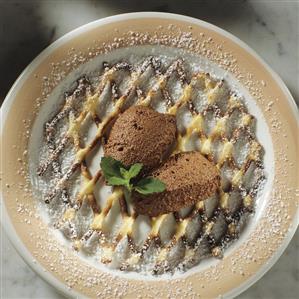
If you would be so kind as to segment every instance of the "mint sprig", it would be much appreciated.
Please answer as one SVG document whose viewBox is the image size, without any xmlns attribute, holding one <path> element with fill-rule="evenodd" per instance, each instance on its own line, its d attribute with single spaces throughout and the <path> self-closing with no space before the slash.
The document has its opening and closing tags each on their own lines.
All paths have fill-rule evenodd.
<svg viewBox="0 0 299 299">
<path fill-rule="evenodd" d="M 161 181 L 152 177 L 146 177 L 137 182 L 135 186 L 134 185 L 134 190 L 144 195 L 147 195 L 153 193 L 159 193 L 164 191 L 165 189 L 165 184 Z"/>
<path fill-rule="evenodd" d="M 121 162 L 111 157 L 103 157 L 100 164 L 103 174 L 106 180 L 108 185 L 115 186 L 122 186 L 124 189 L 124 194 L 129 201 L 132 191 L 135 191 L 141 194 L 146 195 L 163 192 L 165 189 L 165 184 L 158 179 L 151 177 L 147 177 L 143 178 L 138 181 L 132 179 L 136 178 L 139 174 L 142 169 L 143 165 L 142 163 L 136 163 L 132 165 L 127 169 Z"/>
</svg>

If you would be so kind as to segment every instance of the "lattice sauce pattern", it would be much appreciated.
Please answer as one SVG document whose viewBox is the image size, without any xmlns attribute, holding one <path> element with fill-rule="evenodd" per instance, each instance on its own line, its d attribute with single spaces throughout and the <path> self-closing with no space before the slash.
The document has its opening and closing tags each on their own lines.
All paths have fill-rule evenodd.
<svg viewBox="0 0 299 299">
<path fill-rule="evenodd" d="M 179 58 L 165 66 L 158 57 L 151 56 L 134 65 L 124 61 L 111 65 L 104 63 L 102 72 L 95 82 L 85 76 L 77 80 L 77 86 L 70 92 L 65 94 L 64 106 L 45 124 L 45 149 L 41 155 L 41 162 L 37 172 L 40 177 L 49 183 L 49 191 L 44 196 L 44 201 L 50 206 L 60 205 L 59 218 L 53 225 L 62 231 L 66 237 L 72 240 L 74 248 L 91 255 L 96 253 L 101 262 L 111 267 L 126 271 L 144 271 L 159 274 L 177 269 L 185 270 L 199 263 L 201 259 L 210 256 L 221 257 L 224 248 L 240 234 L 254 208 L 254 201 L 260 185 L 264 179 L 263 166 L 263 150 L 255 136 L 254 116 L 250 115 L 241 99 L 229 89 L 225 81 L 213 78 L 207 73 L 192 73 L 185 69 L 184 61 Z M 210 160 L 215 162 L 221 173 L 221 187 L 215 196 L 177 213 L 164 215 L 151 219 L 136 214 L 131 204 L 126 202 L 121 189 L 116 188 L 100 203 L 98 192 L 100 188 L 105 188 L 100 167 L 93 173 L 89 166 L 90 156 L 101 155 L 100 147 L 113 120 L 120 113 L 132 105 L 149 105 L 158 111 L 175 115 L 178 120 L 179 133 L 175 152 L 186 151 L 193 149 L 198 150 Z M 112 210 L 121 218 L 118 225 L 110 225 Z M 95 132 L 90 140 L 85 140 L 86 132 L 90 126 L 95 126 Z M 64 154 L 70 152 L 72 157 L 71 162 L 64 165 Z M 138 233 L 141 222 L 147 223 L 147 229 Z"/>
</svg>

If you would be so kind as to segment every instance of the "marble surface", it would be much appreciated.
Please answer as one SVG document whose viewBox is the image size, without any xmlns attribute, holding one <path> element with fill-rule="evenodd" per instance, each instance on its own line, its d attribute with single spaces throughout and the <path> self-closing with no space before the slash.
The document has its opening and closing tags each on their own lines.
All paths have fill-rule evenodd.
<svg viewBox="0 0 299 299">
<path fill-rule="evenodd" d="M 193 1 L 189 0 L 181 1 L 177 0 L 169 1 L 160 0 L 146 1 L 131 0 L 83 1 L 8 1 L 0 0 L 0 68 L 0 101 L 3 100 L 10 87 L 24 67 L 45 47 L 65 33 L 83 24 L 96 19 L 115 14 L 134 11 L 163 11 L 184 14 L 199 18 L 219 26 L 235 35 L 244 41 L 265 59 L 268 63 L 283 79 L 299 105 L 299 42 L 298 31 L 299 1 L 277 1 L 273 0 L 257 1 L 250 0 L 246 1 Z M 51 287 L 37 276 L 23 261 L 18 255 L 3 232 L 1 230 L 1 277 L 0 298 L 63 298 Z M 299 288 L 299 241 L 298 232 L 285 252 L 279 260 L 263 278 L 238 297 L 243 299 L 260 298 L 298 298 Z"/>
</svg>

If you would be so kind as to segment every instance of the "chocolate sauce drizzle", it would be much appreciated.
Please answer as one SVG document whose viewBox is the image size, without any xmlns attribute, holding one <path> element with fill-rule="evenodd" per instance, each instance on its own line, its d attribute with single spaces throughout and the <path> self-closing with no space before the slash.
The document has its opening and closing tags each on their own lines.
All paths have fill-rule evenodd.
<svg viewBox="0 0 299 299">
<path fill-rule="evenodd" d="M 95 215 L 95 226 L 85 233 L 81 240 L 87 242 L 96 232 L 103 241 L 100 246 L 107 247 L 113 252 L 120 241 L 127 237 L 130 256 L 119 268 L 124 271 L 135 270 L 152 247 L 157 253 L 153 274 L 160 274 L 166 271 L 173 271 L 177 265 L 186 270 L 199 262 L 201 256 L 206 255 L 221 257 L 223 249 L 240 234 L 238 224 L 254 210 L 254 200 L 259 186 L 264 179 L 263 170 L 263 149 L 254 136 L 252 126 L 254 119 L 247 111 L 241 100 L 227 90 L 225 82 L 214 80 L 208 73 L 187 74 L 182 59 L 175 59 L 165 70 L 160 59 L 149 55 L 139 66 L 123 61 L 111 65 L 103 62 L 103 71 L 96 86 L 91 83 L 87 76 L 78 79 L 75 89 L 65 94 L 64 104 L 54 117 L 45 124 L 45 142 L 48 154 L 37 170 L 37 174 L 41 177 L 48 173 L 55 178 L 56 185 L 45 197 L 45 203 L 50 204 L 56 197 L 69 207 L 74 202 L 78 208 L 87 199 Z M 201 143 L 201 151 L 210 161 L 216 161 L 220 171 L 226 167 L 234 173 L 226 187 L 222 186 L 217 195 L 217 204 L 211 215 L 207 216 L 208 201 L 198 203 L 183 217 L 179 212 L 173 215 L 176 222 L 176 229 L 169 243 L 162 245 L 159 231 L 167 216 L 165 214 L 152 220 L 152 229 L 141 247 L 136 245 L 132 233 L 132 228 L 137 217 L 136 213 L 130 214 L 128 204 L 120 191 L 115 191 L 102 208 L 97 204 L 93 189 L 87 193 L 80 192 L 75 199 L 70 200 L 68 182 L 77 170 L 93 188 L 102 177 L 101 169 L 92 177 L 85 159 L 101 141 L 109 125 L 126 106 L 131 98 L 136 98 L 134 104 L 149 105 L 159 92 L 166 105 L 166 113 L 176 114 L 181 107 L 186 107 L 192 115 L 192 120 L 197 120 L 196 125 L 192 125 L 179 135 L 177 151 L 185 151 L 185 143 L 196 133 Z M 119 204 L 124 224 L 111 243 L 101 229 L 103 221 L 117 200 Z M 86 146 L 82 147 L 78 130 L 90 114 L 97 128 L 97 134 Z M 95 107 L 101 104 L 99 100 L 107 86 L 110 86 L 112 100 L 114 104 L 114 110 L 102 119 L 97 115 Z M 245 138 L 250 148 L 244 163 L 240 167 L 234 160 L 233 151 L 240 138 Z M 72 166 L 63 174 L 61 170 L 61 154 L 69 146 L 74 148 L 77 154 Z M 171 77 L 177 80 L 183 89 L 180 99 L 173 99 L 168 84 Z M 148 90 L 144 90 L 141 83 L 143 77 L 149 69 L 153 71 L 156 83 Z M 130 75 L 130 82 L 127 89 L 121 93 L 116 78 L 122 71 Z M 260 174 L 254 185 L 248 188 L 243 183 L 243 178 L 250 169 Z M 220 125 L 207 135 L 205 127 L 205 119 L 210 112 Z M 206 98 L 207 104 L 200 112 L 195 102 L 199 100 L 193 93 L 197 88 L 201 88 Z M 55 141 L 58 123 L 68 120 L 70 129 L 59 140 Z M 192 221 L 198 221 L 200 228 L 194 238 L 188 238 L 187 229 Z M 227 124 L 234 113 L 239 116 L 239 124 L 232 128 L 232 132 L 228 133 Z M 230 208 L 231 197 L 234 192 L 241 197 L 239 206 L 232 212 Z M 215 141 L 221 142 L 223 146 L 221 158 L 217 157 L 211 148 Z M 171 254 L 179 247 L 183 247 L 182 256 L 174 261 Z M 218 237 L 214 230 L 218 223 L 223 223 L 223 233 Z M 221 104 L 220 99 L 225 97 L 225 103 Z M 220 121 L 225 122 L 222 127 Z M 109 258 L 104 257 L 106 262 Z M 226 146 L 226 156 L 224 151 Z"/>
</svg>

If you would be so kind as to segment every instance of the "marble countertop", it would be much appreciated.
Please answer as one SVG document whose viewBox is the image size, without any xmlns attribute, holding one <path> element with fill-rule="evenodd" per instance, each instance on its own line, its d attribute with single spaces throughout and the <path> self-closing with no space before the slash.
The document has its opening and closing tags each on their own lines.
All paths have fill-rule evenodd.
<svg viewBox="0 0 299 299">
<path fill-rule="evenodd" d="M 299 106 L 299 46 L 298 27 L 299 1 L 252 0 L 234 1 L 194 1 L 190 0 L 182 1 L 176 0 L 170 1 L 158 0 L 140 1 L 136 0 L 68 1 L 51 0 L 37 1 L 6 1 L 0 0 L 0 68 L 0 102 L 3 100 L 10 87 L 24 67 L 43 49 L 52 42 L 69 31 L 88 22 L 107 16 L 120 13 L 136 11 L 157 11 L 170 12 L 189 15 L 207 21 L 225 29 L 240 38 L 256 51 L 281 77 L 288 87 Z M 1 231 L 1 288 L 0 298 L 63 298 L 50 286 L 39 278 L 23 261 L 18 255 L 8 240 L 3 231 Z M 280 259 L 264 277 L 237 298 L 298 298 L 299 288 L 299 239 L 297 233 Z"/>
</svg>

